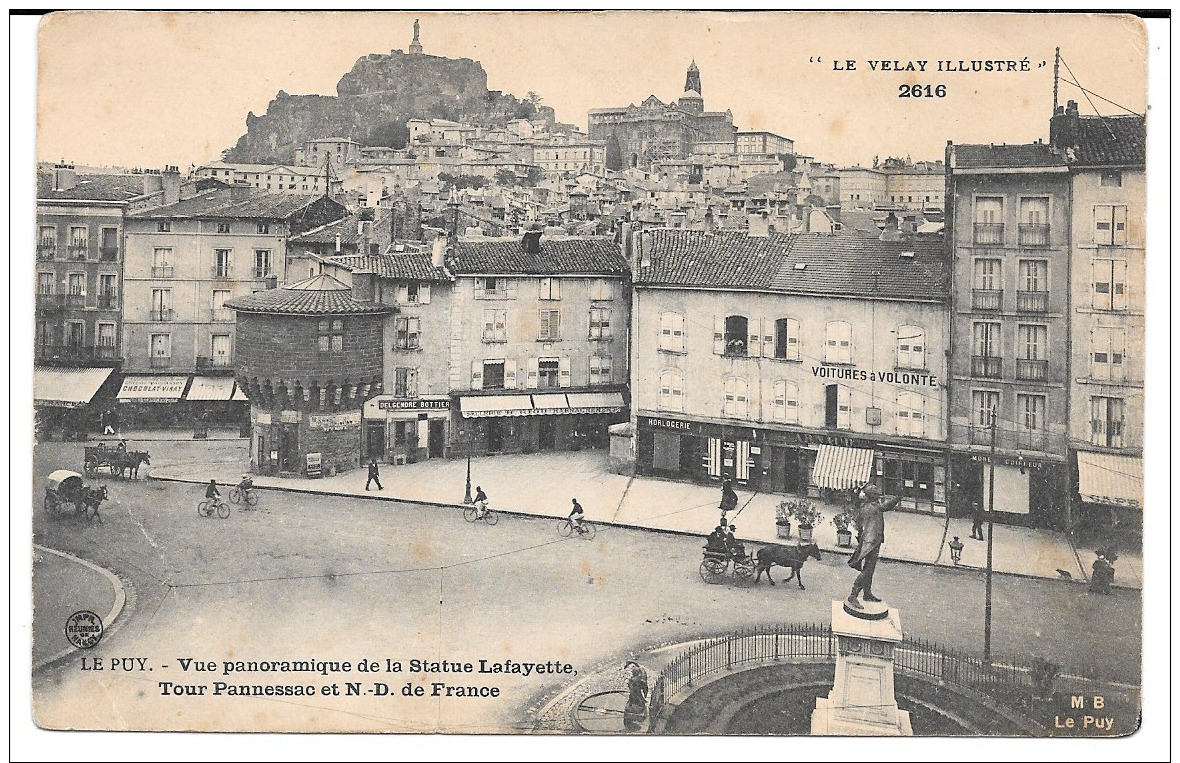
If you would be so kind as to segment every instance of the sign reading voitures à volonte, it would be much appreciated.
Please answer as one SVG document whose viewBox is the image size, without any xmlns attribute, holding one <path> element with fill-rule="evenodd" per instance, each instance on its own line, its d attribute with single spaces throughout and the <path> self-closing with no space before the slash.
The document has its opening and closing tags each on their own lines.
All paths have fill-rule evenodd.
<svg viewBox="0 0 1180 763">
<path fill-rule="evenodd" d="M 869 381 L 877 381 L 885 383 L 934 387 L 938 387 L 938 381 L 936 376 L 920 371 L 871 371 L 853 367 L 816 365 L 812 367 L 813 375 L 820 378 L 829 379 Z"/>
</svg>

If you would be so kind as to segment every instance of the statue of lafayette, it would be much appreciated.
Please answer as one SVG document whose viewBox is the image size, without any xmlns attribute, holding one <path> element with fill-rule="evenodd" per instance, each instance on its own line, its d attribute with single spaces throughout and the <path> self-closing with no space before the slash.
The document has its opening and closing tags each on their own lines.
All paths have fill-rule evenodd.
<svg viewBox="0 0 1180 763">
<path fill-rule="evenodd" d="M 858 547 L 848 562 L 849 566 L 860 571 L 854 583 L 850 594 L 846 601 L 846 606 L 858 610 L 864 609 L 858 598 L 863 591 L 863 599 L 869 603 L 882 601 L 872 593 L 872 582 L 881 547 L 884 541 L 884 523 L 883 512 L 891 510 L 898 504 L 900 497 L 894 497 L 883 501 L 880 489 L 875 485 L 870 484 L 863 489 L 859 496 L 859 507 L 857 511 Z"/>
</svg>

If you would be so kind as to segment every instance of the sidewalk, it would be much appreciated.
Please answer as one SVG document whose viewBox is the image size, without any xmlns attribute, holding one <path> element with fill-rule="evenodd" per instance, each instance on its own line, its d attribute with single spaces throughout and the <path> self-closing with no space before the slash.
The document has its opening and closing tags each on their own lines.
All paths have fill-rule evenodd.
<svg viewBox="0 0 1180 763">
<path fill-rule="evenodd" d="M 104 631 L 109 631 L 126 603 L 126 593 L 118 578 L 113 574 L 74 556 L 34 545 L 32 588 L 34 612 L 32 638 L 32 661 L 34 669 L 55 661 L 77 650 L 66 640 L 64 627 L 70 615 L 81 610 L 93 611 L 102 619 Z"/>
<path fill-rule="evenodd" d="M 717 524 L 720 488 L 645 477 L 632 478 L 606 472 L 606 451 L 588 451 L 478 457 L 471 460 L 472 491 L 482 485 L 492 507 L 507 512 L 563 518 L 568 514 L 571 499 L 578 498 L 591 522 L 705 536 Z M 367 471 L 363 468 L 321 479 L 255 477 L 257 487 L 336 495 L 411 501 L 444 506 L 461 505 L 464 495 L 467 461 L 436 459 L 414 464 L 382 467 L 383 491 L 364 491 Z M 896 511 L 886 514 L 887 534 L 881 557 L 886 559 L 952 567 L 947 542 L 957 534 L 965 545 L 960 567 L 983 569 L 986 565 L 986 543 L 970 540 L 970 520 L 949 519 L 944 517 Z M 1068 537 L 1052 531 L 997 525 L 993 547 L 993 569 L 1003 573 L 1053 579 L 1068 577 L 1078 582 L 1089 579 Z M 775 506 L 787 496 L 739 491 L 739 510 L 728 515 L 740 539 L 757 543 L 797 543 L 797 528 L 792 528 L 792 539 L 784 541 L 776 537 Z M 153 464 L 151 478 L 203 483 L 214 477 L 221 483 L 235 484 L 245 468 L 241 463 L 220 459 L 211 451 L 208 463 Z M 814 540 L 823 551 L 851 554 L 851 549 L 838 547 L 831 519 L 841 508 L 820 503 L 823 519 L 814 530 Z M 1142 581 L 1132 574 L 1133 560 L 1120 559 L 1118 585 L 1140 588 Z"/>
<path fill-rule="evenodd" d="M 116 442 L 123 440 L 133 444 L 139 441 L 200 441 L 204 440 L 209 441 L 232 440 L 246 439 L 241 436 L 238 427 L 209 426 L 206 438 L 194 438 L 194 427 L 189 427 L 146 430 L 131 429 L 123 430 L 114 435 L 91 434 L 87 442 Z"/>
</svg>

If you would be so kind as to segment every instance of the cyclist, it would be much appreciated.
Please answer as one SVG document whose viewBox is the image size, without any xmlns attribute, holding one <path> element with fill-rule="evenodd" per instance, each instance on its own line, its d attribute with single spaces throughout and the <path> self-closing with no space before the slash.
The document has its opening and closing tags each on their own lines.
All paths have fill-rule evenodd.
<svg viewBox="0 0 1180 763">
<path fill-rule="evenodd" d="M 211 508 L 215 508 L 219 505 L 223 503 L 217 484 L 216 479 L 211 479 L 206 491 L 206 497 L 211 503 Z"/>
<path fill-rule="evenodd" d="M 253 488 L 252 478 L 247 474 L 243 474 L 241 480 L 237 485 L 237 489 L 244 494 L 245 493 L 252 490 Z"/>
<path fill-rule="evenodd" d="M 476 490 L 476 494 L 473 502 L 477 510 L 476 518 L 480 519 L 484 517 L 487 511 L 487 506 L 488 498 L 482 487 L 477 485 Z"/>
<path fill-rule="evenodd" d="M 575 497 L 572 501 L 572 508 L 570 512 L 568 520 L 572 527 L 580 534 L 585 532 L 582 526 L 584 518 L 584 512 L 583 508 Z"/>
</svg>

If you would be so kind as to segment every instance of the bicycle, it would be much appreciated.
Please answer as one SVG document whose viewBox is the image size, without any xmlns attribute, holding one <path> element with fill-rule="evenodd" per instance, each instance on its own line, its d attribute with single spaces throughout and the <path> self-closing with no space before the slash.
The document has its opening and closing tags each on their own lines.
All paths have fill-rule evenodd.
<svg viewBox="0 0 1180 763">
<path fill-rule="evenodd" d="M 472 505 L 464 508 L 464 518 L 468 523 L 473 523 L 479 519 L 483 519 L 488 525 L 495 525 L 499 518 L 497 513 L 493 510 L 485 506 L 483 510 L 482 516 L 479 516 L 478 506 Z"/>
<path fill-rule="evenodd" d="M 206 499 L 198 503 L 197 510 L 200 517 L 211 517 L 215 511 L 219 518 L 225 519 L 229 517 L 230 511 L 229 505 L 225 502 L 219 499 Z"/>
<path fill-rule="evenodd" d="M 229 500 L 236 505 L 240 503 L 245 504 L 243 510 L 248 510 L 249 508 L 257 505 L 259 499 L 255 489 L 251 488 L 240 489 L 237 487 L 232 487 L 229 492 Z"/>
<path fill-rule="evenodd" d="M 576 531 L 583 539 L 590 540 L 594 538 L 596 533 L 596 527 L 587 520 L 582 521 Z M 568 518 L 559 523 L 558 532 L 562 537 L 570 537 L 575 531 L 574 523 Z"/>
</svg>

